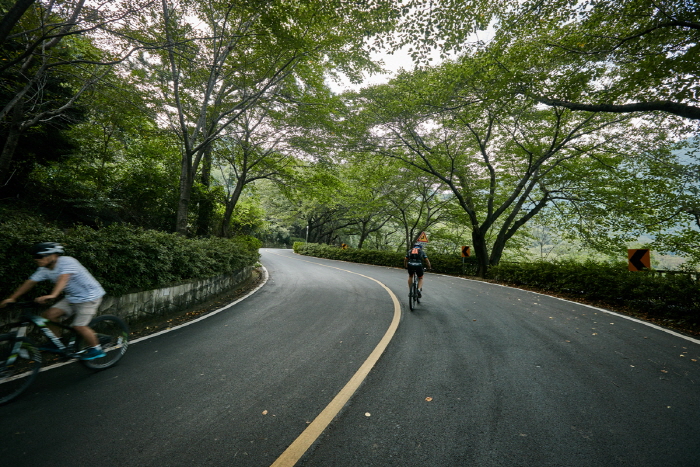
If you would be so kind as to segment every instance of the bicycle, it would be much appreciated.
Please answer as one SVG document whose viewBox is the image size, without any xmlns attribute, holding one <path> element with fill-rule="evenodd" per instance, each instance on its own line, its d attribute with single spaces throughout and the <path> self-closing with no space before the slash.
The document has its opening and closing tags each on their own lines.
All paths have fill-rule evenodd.
<svg viewBox="0 0 700 467">
<path fill-rule="evenodd" d="M 420 301 L 418 285 L 419 278 L 417 273 L 414 273 L 412 277 L 412 284 L 409 290 L 409 308 L 412 312 L 414 309 L 416 304 L 420 304 Z"/>
<path fill-rule="evenodd" d="M 66 361 L 79 358 L 90 347 L 79 334 L 66 324 L 54 322 L 30 312 L 39 305 L 33 302 L 8 303 L 8 307 L 21 308 L 20 318 L 15 322 L 9 324 L 10 332 L 0 334 L 0 406 L 16 398 L 32 384 L 42 366 L 42 351 L 54 354 L 61 360 Z M 83 365 L 92 370 L 101 370 L 114 366 L 124 355 L 129 345 L 129 329 L 126 323 L 118 317 L 110 315 L 103 315 L 94 317 L 89 325 L 95 333 L 106 355 L 93 360 L 79 360 Z M 44 342 L 38 347 L 27 334 L 32 324 L 42 332 L 38 335 Z M 57 336 L 48 326 L 48 323 L 62 329 L 61 337 Z"/>
</svg>

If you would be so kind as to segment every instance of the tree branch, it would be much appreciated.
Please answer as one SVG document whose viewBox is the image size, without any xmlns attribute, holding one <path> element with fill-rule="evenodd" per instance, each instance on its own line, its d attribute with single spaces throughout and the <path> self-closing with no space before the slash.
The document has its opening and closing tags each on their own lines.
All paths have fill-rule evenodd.
<svg viewBox="0 0 700 467">
<path fill-rule="evenodd" d="M 686 104 L 669 101 L 659 101 L 643 102 L 627 104 L 590 104 L 576 103 L 563 100 L 548 98 L 529 94 L 532 98 L 541 103 L 551 106 L 558 106 L 567 108 L 571 110 L 575 110 L 595 112 L 623 113 L 661 111 L 682 117 L 696 120 L 700 120 L 700 108 Z"/>
</svg>

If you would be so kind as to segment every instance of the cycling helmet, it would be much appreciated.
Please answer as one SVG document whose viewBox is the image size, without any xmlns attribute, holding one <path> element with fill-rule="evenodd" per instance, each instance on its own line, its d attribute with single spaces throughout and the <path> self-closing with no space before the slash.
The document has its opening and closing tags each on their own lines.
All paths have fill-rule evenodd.
<svg viewBox="0 0 700 467">
<path fill-rule="evenodd" d="M 37 257 L 42 257 L 53 254 L 63 254 L 64 250 L 63 246 L 57 243 L 53 242 L 45 242 L 43 243 L 39 243 L 34 245 L 31 250 L 31 254 Z"/>
</svg>

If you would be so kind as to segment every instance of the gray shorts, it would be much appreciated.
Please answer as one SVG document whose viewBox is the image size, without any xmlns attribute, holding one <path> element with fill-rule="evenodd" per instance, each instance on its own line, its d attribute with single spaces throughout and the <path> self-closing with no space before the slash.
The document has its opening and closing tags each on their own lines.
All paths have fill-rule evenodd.
<svg viewBox="0 0 700 467">
<path fill-rule="evenodd" d="M 54 308 L 58 308 L 64 311 L 64 316 L 69 317 L 74 316 L 71 326 L 88 326 L 92 319 L 95 315 L 102 300 L 102 296 L 96 300 L 82 303 L 70 303 L 64 298 L 51 307 Z"/>
</svg>

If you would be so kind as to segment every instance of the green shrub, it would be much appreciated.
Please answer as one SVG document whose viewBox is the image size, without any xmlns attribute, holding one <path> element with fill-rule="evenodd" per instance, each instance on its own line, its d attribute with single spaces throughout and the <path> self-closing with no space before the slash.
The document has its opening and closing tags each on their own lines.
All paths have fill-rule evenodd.
<svg viewBox="0 0 700 467">
<path fill-rule="evenodd" d="M 260 241 L 252 237 L 189 239 L 178 235 L 117 224 L 98 230 L 82 226 L 64 232 L 48 225 L 41 224 L 35 217 L 15 217 L 0 224 L 0 273 L 4 279 L 0 287 L 0 297 L 6 297 L 37 268 L 27 251 L 30 246 L 37 242 L 52 241 L 65 245 L 67 255 L 75 257 L 88 269 L 103 286 L 109 295 L 118 295 L 137 290 L 148 290 L 190 280 L 205 278 L 231 273 L 255 264 L 259 258 Z"/>
<path fill-rule="evenodd" d="M 331 246 L 311 243 L 295 242 L 293 248 L 296 253 L 304 255 L 367 264 L 403 268 L 405 253 L 364 249 L 343 249 Z M 463 269 L 462 258 L 456 255 L 431 254 L 428 250 L 428 255 L 433 272 L 448 274 L 462 274 Z M 474 274 L 477 266 L 475 258 L 465 258 L 465 274 Z"/>
<path fill-rule="evenodd" d="M 700 326 L 700 284 L 688 275 L 662 275 L 649 272 L 628 272 L 626 263 L 610 264 L 589 261 L 582 263 L 570 260 L 558 262 L 503 263 L 490 269 L 489 278 L 515 285 L 523 285 L 549 292 L 572 294 L 611 305 L 624 305 L 635 311 L 654 318 L 684 321 Z M 325 245 L 296 242 L 293 249 L 298 254 L 360 263 L 403 268 L 404 253 L 386 251 L 343 249 Z M 434 272 L 457 275 L 462 274 L 462 258 L 457 256 L 428 254 Z M 464 266 L 465 274 L 474 275 L 477 269 L 476 258 L 465 258 Z"/>
<path fill-rule="evenodd" d="M 592 262 L 578 263 L 574 261 L 562 261 L 558 262 L 504 263 L 492 268 L 489 273 L 490 278 L 516 285 L 524 285 L 549 291 L 575 294 L 587 299 L 596 300 L 613 305 L 625 305 L 637 312 L 661 319 L 682 319 L 700 323 L 700 284 L 688 275 L 682 274 L 675 275 L 671 274 L 663 275 L 651 272 L 629 272 L 626 264 L 609 264 Z"/>
</svg>

